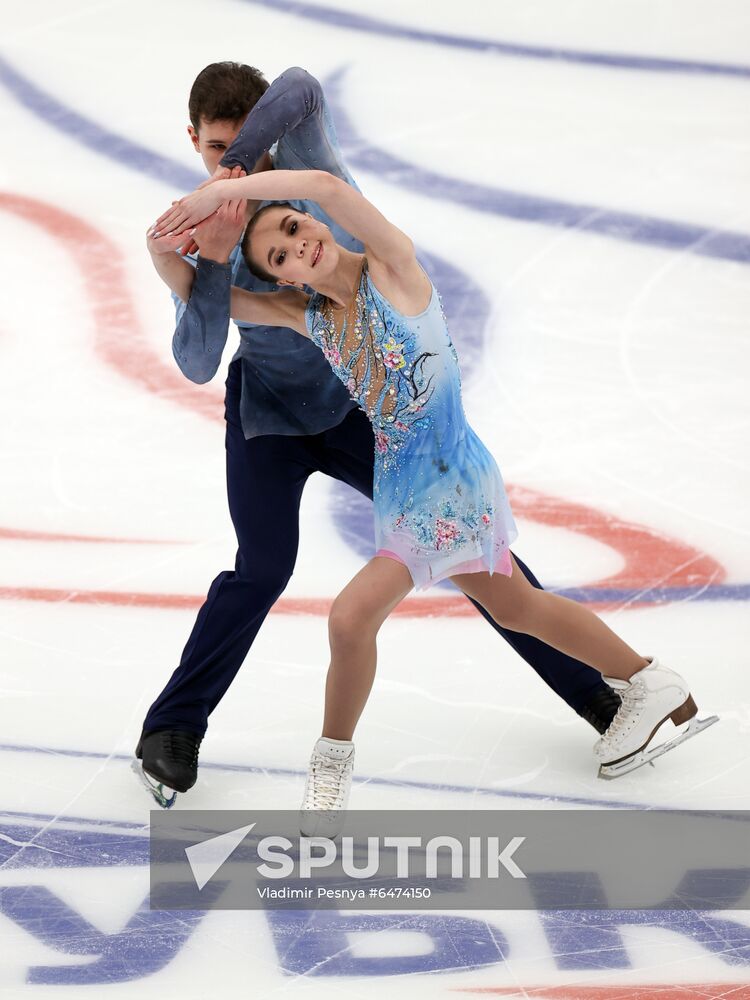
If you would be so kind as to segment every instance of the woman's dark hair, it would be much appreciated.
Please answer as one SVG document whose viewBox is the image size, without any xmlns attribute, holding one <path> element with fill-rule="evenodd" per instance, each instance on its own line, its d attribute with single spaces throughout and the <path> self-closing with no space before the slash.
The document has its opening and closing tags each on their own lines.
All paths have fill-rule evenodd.
<svg viewBox="0 0 750 1000">
<path fill-rule="evenodd" d="M 270 86 L 260 71 L 253 67 L 235 62 L 225 61 L 208 65 L 199 73 L 192 86 L 189 98 L 189 117 L 194 128 L 199 131 L 201 120 L 208 122 L 220 120 L 236 121 L 244 120 L 266 90 Z"/>
<path fill-rule="evenodd" d="M 275 202 L 261 208 L 251 219 L 245 231 L 242 242 L 241 251 L 249 271 L 256 277 L 269 283 L 277 284 L 277 277 L 253 260 L 251 256 L 251 249 L 252 234 L 261 218 L 271 210 L 279 208 L 286 208 L 291 211 L 298 212 L 289 202 Z"/>
</svg>

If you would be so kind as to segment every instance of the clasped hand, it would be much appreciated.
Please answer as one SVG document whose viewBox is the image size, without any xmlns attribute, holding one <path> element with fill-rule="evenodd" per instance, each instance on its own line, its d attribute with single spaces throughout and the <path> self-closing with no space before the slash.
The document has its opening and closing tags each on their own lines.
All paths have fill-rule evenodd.
<svg viewBox="0 0 750 1000">
<path fill-rule="evenodd" d="M 230 181 L 220 180 L 203 189 L 199 189 L 175 202 L 157 221 L 154 226 L 154 235 L 157 239 L 163 235 L 178 235 L 196 226 L 217 211 L 221 204 L 230 200 Z"/>
<path fill-rule="evenodd" d="M 147 235 L 150 250 L 157 253 L 179 251 L 183 256 L 200 250 L 201 254 L 216 259 L 223 259 L 230 253 L 240 236 L 245 224 L 245 198 L 227 199 L 227 192 L 232 186 L 227 181 L 246 175 L 241 167 L 231 168 L 219 168 L 213 176 L 203 183 L 191 194 L 177 201 L 149 228 Z"/>
</svg>

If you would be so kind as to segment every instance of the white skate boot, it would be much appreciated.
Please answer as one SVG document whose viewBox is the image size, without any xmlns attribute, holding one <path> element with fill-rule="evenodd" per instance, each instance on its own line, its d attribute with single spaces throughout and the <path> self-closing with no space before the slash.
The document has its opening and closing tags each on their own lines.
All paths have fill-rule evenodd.
<svg viewBox="0 0 750 1000">
<path fill-rule="evenodd" d="M 617 777 L 652 761 L 719 720 L 715 715 L 701 721 L 696 719 L 697 709 L 684 678 L 652 657 L 648 666 L 639 671 L 628 681 L 607 677 L 603 678 L 621 695 L 622 704 L 609 727 L 594 747 L 594 752 L 600 763 L 599 776 L 603 778 Z M 659 729 L 669 718 L 677 726 L 689 723 L 686 729 L 673 739 L 653 747 L 649 745 Z"/>
<path fill-rule="evenodd" d="M 352 778 L 354 755 L 354 744 L 350 741 L 344 741 L 321 737 L 316 743 L 310 761 L 303 802 L 300 812 L 300 831 L 303 836 L 319 836 L 333 838 L 340 832 L 343 826 Z"/>
</svg>

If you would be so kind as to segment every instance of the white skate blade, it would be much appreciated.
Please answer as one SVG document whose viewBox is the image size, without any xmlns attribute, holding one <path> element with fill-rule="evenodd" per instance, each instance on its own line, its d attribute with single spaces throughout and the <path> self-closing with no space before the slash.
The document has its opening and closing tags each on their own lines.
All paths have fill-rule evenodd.
<svg viewBox="0 0 750 1000">
<path fill-rule="evenodd" d="M 131 768 L 152 797 L 162 809 L 170 809 L 175 803 L 177 796 L 177 792 L 153 778 L 144 771 L 140 760 L 136 759 L 131 762 Z"/>
<path fill-rule="evenodd" d="M 714 715 L 702 720 L 693 718 L 683 732 L 670 740 L 653 748 L 647 748 L 623 760 L 613 764 L 600 766 L 598 774 L 599 778 L 610 780 L 631 772 L 644 765 L 652 762 L 657 758 L 674 749 L 682 743 L 704 731 L 719 720 L 718 716 Z"/>
</svg>

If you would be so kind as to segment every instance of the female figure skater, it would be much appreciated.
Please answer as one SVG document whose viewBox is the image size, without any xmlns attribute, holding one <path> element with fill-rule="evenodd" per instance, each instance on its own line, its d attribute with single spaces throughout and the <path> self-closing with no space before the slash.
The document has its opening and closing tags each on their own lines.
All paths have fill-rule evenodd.
<svg viewBox="0 0 750 1000">
<path fill-rule="evenodd" d="M 155 225 L 156 234 L 185 231 L 213 213 L 224 201 L 241 198 L 287 202 L 263 207 L 249 223 L 242 246 L 248 266 L 257 276 L 285 287 L 279 292 L 260 294 L 237 289 L 232 291 L 232 316 L 243 321 L 288 327 L 312 339 L 372 422 L 375 438 L 374 500 L 377 553 L 335 599 L 329 618 L 331 661 L 327 677 L 323 729 L 312 754 L 302 814 L 302 833 L 333 836 L 341 827 L 352 775 L 354 730 L 371 690 L 376 666 L 376 637 L 381 624 L 413 587 L 424 588 L 448 577 L 508 629 L 528 633 L 600 670 L 606 666 L 608 682 L 622 694 L 621 710 L 594 749 L 603 769 L 638 755 L 649 744 L 659 726 L 669 718 L 679 726 L 698 712 L 683 678 L 654 659 L 641 657 L 583 605 L 530 586 L 508 550 L 517 533 L 498 466 L 467 422 L 462 406 L 458 363 L 437 292 L 416 259 L 412 241 L 351 186 L 324 171 L 280 170 L 210 184 L 177 202 Z M 287 203 L 294 198 L 310 199 L 365 245 L 365 254 L 352 253 L 336 244 L 327 226 Z"/>
</svg>

